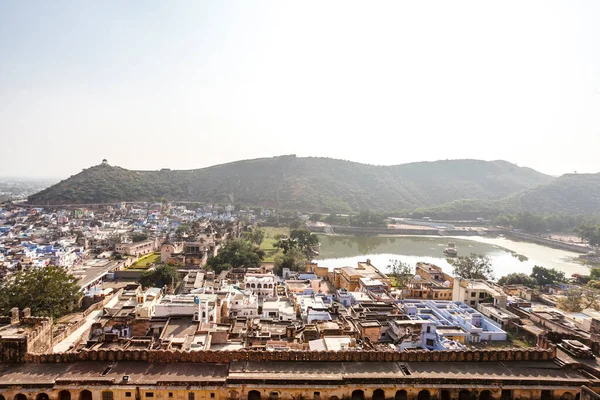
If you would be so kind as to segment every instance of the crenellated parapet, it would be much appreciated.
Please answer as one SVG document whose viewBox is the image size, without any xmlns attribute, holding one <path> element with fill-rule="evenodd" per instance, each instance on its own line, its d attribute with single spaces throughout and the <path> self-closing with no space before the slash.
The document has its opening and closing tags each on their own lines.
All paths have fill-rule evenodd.
<svg viewBox="0 0 600 400">
<path fill-rule="evenodd" d="M 237 361 L 269 362 L 276 361 L 359 362 L 480 362 L 507 361 L 545 361 L 554 359 L 557 351 L 553 345 L 547 348 L 531 348 L 466 350 L 446 351 L 433 351 L 419 350 L 398 352 L 386 351 L 287 351 L 276 352 L 256 351 L 197 351 L 155 350 L 85 350 L 75 353 L 35 354 L 28 354 L 25 361 L 31 363 L 72 363 L 82 361 L 135 361 L 155 363 L 229 363 Z"/>
</svg>

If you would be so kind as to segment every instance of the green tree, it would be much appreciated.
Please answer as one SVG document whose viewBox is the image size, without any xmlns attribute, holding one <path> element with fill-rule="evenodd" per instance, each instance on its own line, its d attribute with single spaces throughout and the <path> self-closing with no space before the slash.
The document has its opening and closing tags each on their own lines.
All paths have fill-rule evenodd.
<svg viewBox="0 0 600 400">
<path fill-rule="evenodd" d="M 590 279 L 598 281 L 599 279 L 600 281 L 600 268 L 592 268 L 590 271 Z"/>
<path fill-rule="evenodd" d="M 306 263 L 307 259 L 305 255 L 299 248 L 294 248 L 285 253 L 280 252 L 275 255 L 274 261 L 275 265 L 274 272 L 277 275 L 282 275 L 283 269 L 288 268 L 292 271 L 303 271 Z"/>
<path fill-rule="evenodd" d="M 136 243 L 148 240 L 148 235 L 145 233 L 133 233 L 131 236 L 131 238 L 132 242 Z"/>
<path fill-rule="evenodd" d="M 317 222 L 321 221 L 322 216 L 320 215 L 322 214 L 315 214 L 317 213 L 310 215 L 309 220 L 312 222 Z"/>
<path fill-rule="evenodd" d="M 468 279 L 480 279 L 489 280 L 493 279 L 493 268 L 491 264 L 491 260 L 486 256 L 471 253 L 469 256 L 461 256 L 457 258 L 449 260 L 449 261 L 453 267 L 453 272 L 455 276 L 457 276 Z"/>
<path fill-rule="evenodd" d="M 177 226 L 176 232 L 175 232 L 178 239 L 180 240 L 188 234 L 191 230 L 189 226 L 185 224 L 184 224 Z"/>
<path fill-rule="evenodd" d="M 524 285 L 528 287 L 533 287 L 537 285 L 537 281 L 533 278 L 523 273 L 512 273 L 502 277 L 498 280 L 498 284 L 503 285 L 512 285 L 519 284 Z"/>
<path fill-rule="evenodd" d="M 411 266 L 407 263 L 401 261 L 397 259 L 390 260 L 390 265 L 388 265 L 389 271 L 388 275 L 394 278 L 395 286 L 401 288 L 401 295 L 402 297 L 402 292 L 407 286 L 409 282 L 413 279 L 414 275 Z"/>
<path fill-rule="evenodd" d="M 181 276 L 178 272 L 176 267 L 168 264 L 164 264 L 155 268 L 155 269 L 146 271 L 141 277 L 140 282 L 144 288 L 155 287 L 162 288 L 165 286 L 175 288 L 181 280 Z"/>
<path fill-rule="evenodd" d="M 362 209 L 359 214 L 351 217 L 350 220 L 350 224 L 354 226 L 367 227 L 372 227 L 385 226 L 385 218 L 381 215 L 373 212 L 368 209 Z"/>
<path fill-rule="evenodd" d="M 304 228 L 296 229 L 291 230 L 290 235 L 290 239 L 295 242 L 300 249 L 306 253 L 311 248 L 309 247 L 314 246 L 319 243 L 318 236 L 315 234 Z"/>
<path fill-rule="evenodd" d="M 595 246 L 600 246 L 600 224 L 594 224 L 596 225 L 588 224 L 580 224 L 574 231 L 583 239 L 588 241 L 590 245 Z"/>
<path fill-rule="evenodd" d="M 231 241 L 230 241 L 221 248 L 216 256 L 209 259 L 207 263 L 208 266 L 218 273 L 226 269 L 225 266 L 229 266 L 235 268 L 245 267 L 246 268 L 252 268 L 259 267 L 263 257 L 264 257 L 264 253 L 250 242 L 243 239 L 236 239 Z"/>
<path fill-rule="evenodd" d="M 552 284 L 565 281 L 565 276 L 564 272 L 553 269 L 555 268 L 550 269 L 535 265 L 530 276 L 535 279 L 540 288 L 545 285 Z"/>
<path fill-rule="evenodd" d="M 81 298 L 81 293 L 77 278 L 70 274 L 63 268 L 55 266 L 50 266 L 42 268 L 35 268 L 20 272 L 4 280 L 0 285 L 0 311 L 2 315 L 7 315 L 9 310 L 14 307 L 24 308 L 29 307 L 33 315 L 58 318 L 79 308 L 79 302 Z"/>
<path fill-rule="evenodd" d="M 252 243 L 258 246 L 260 246 L 262 242 L 263 242 L 265 237 L 265 233 L 264 229 L 256 228 L 250 232 L 249 239 Z"/>
</svg>

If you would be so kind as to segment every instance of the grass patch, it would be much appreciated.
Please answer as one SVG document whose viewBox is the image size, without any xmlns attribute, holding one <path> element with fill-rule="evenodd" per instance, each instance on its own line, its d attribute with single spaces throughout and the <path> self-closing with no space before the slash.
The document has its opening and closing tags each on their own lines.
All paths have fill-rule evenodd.
<svg viewBox="0 0 600 400">
<path fill-rule="evenodd" d="M 160 261 L 161 255 L 160 253 L 151 253 L 143 257 L 128 268 L 130 269 L 146 269 L 152 264 Z"/>
<path fill-rule="evenodd" d="M 273 262 L 278 249 L 273 246 L 277 241 L 274 236 L 281 235 L 289 235 L 289 229 L 281 227 L 261 227 L 265 232 L 265 236 L 262 243 L 261 242 L 260 248 L 265 251 L 265 257 L 262 261 L 269 262 Z"/>
</svg>

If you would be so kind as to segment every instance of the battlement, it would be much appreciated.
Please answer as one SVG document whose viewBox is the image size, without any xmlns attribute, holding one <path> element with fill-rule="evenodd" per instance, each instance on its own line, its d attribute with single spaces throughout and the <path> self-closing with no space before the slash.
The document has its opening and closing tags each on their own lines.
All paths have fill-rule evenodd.
<svg viewBox="0 0 600 400">
<path fill-rule="evenodd" d="M 229 363 L 237 361 L 246 361 L 267 362 L 278 361 L 365 362 L 479 362 L 502 361 L 542 361 L 553 360 L 556 356 L 556 349 L 553 345 L 546 348 L 510 349 L 459 350 L 455 351 L 431 351 L 421 350 L 397 352 L 393 351 L 285 351 L 277 352 L 255 351 L 198 351 L 190 352 L 167 350 L 85 350 L 75 353 L 37 354 L 27 354 L 25 361 L 29 363 L 73 363 L 83 361 L 131 361 L 167 363 Z"/>
</svg>

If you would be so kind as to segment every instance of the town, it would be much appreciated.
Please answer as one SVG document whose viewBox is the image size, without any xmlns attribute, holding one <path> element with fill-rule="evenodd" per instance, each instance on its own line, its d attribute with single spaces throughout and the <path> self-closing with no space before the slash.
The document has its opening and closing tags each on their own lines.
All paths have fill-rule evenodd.
<svg viewBox="0 0 600 400">
<path fill-rule="evenodd" d="M 312 259 L 320 251 L 317 237 L 305 228 L 310 216 L 298 213 L 291 216 L 292 229 L 279 228 L 276 238 L 265 238 L 264 224 L 279 211 L 270 209 L 253 209 L 223 205 L 196 205 L 161 203 L 119 203 L 111 206 L 77 207 L 50 210 L 7 204 L 0 211 L 0 262 L 6 293 L 19 291 L 10 287 L 28 273 L 56 269 L 68 277 L 77 303 L 69 307 L 67 299 L 56 307 L 20 298 L 0 321 L 0 362 L 10 365 L 34 365 L 92 360 L 105 363 L 99 376 L 109 376 L 113 363 L 120 360 L 154 360 L 158 362 L 229 362 L 231 368 L 201 390 L 212 398 L 288 398 L 289 392 L 307 396 L 307 390 L 286 388 L 241 392 L 231 385 L 234 363 L 240 360 L 281 362 L 285 360 L 326 361 L 393 361 L 399 373 L 421 379 L 400 390 L 372 382 L 363 389 L 336 388 L 310 392 L 311 398 L 387 398 L 406 399 L 581 398 L 583 391 L 600 386 L 600 367 L 593 356 L 599 352 L 600 318 L 594 298 L 584 310 L 565 307 L 575 290 L 581 298 L 585 287 L 572 280 L 547 278 L 558 271 L 538 271 L 541 277 L 533 285 L 453 276 L 432 264 L 420 261 L 414 266 L 376 266 L 369 259 L 340 268 L 330 268 Z M 469 368 L 479 361 L 528 362 L 533 369 L 528 380 L 513 370 L 515 384 L 509 387 L 473 383 L 460 389 L 442 388 L 435 379 L 429 381 L 407 362 L 440 360 L 441 354 Z M 23 400 L 17 387 L 2 393 L 3 399 Z M 263 371 L 254 364 L 243 379 L 259 378 Z M 18 379 L 22 371 L 8 369 L 2 379 Z M 476 371 L 467 368 L 462 373 L 466 379 L 475 380 Z M 270 241 L 278 255 L 261 248 L 264 241 Z M 80 400 L 91 400 L 91 391 L 78 391 Z M 533 361 L 539 361 L 544 375 L 538 376 Z M 68 400 L 71 392 L 62 391 L 57 399 Z M 299 371 L 294 379 L 304 379 L 309 372 Z M 121 388 L 125 397 L 131 396 L 127 385 Z M 154 388 L 147 390 L 145 397 L 153 397 Z M 282 374 L 291 366 L 281 365 Z M 46 400 L 36 393 L 36 400 Z"/>
</svg>

